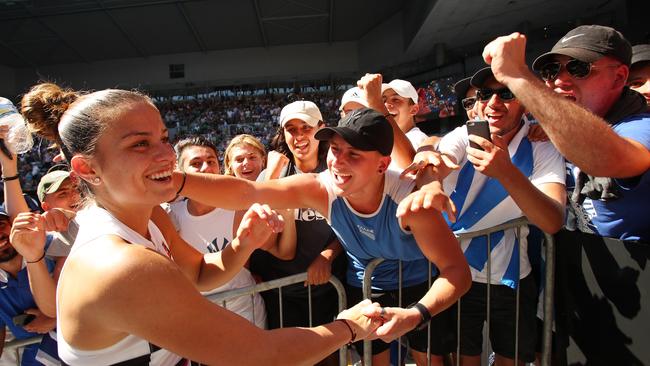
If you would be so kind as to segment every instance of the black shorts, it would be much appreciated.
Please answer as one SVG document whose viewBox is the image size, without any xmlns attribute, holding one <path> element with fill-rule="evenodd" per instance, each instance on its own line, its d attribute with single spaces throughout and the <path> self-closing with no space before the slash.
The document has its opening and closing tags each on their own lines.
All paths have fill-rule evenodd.
<svg viewBox="0 0 650 366">
<path fill-rule="evenodd" d="M 490 285 L 491 311 L 489 336 L 492 347 L 495 353 L 511 359 L 515 358 L 515 336 L 516 290 L 504 285 Z M 483 327 L 486 320 L 486 306 L 487 284 L 473 281 L 471 289 L 461 298 L 461 330 L 460 351 L 462 355 L 476 356 L 481 354 L 483 346 Z M 530 275 L 519 281 L 520 294 L 519 321 L 519 361 L 533 362 L 535 358 L 536 330 L 536 314 L 538 295 L 533 276 Z M 454 314 L 454 325 L 456 320 L 457 304 L 452 307 Z"/>
<path fill-rule="evenodd" d="M 453 329 L 453 319 L 451 313 L 448 309 L 432 317 L 429 328 L 431 336 L 431 353 L 435 355 L 444 355 L 450 353 L 454 348 L 454 340 L 453 333 L 447 330 Z M 402 288 L 402 307 L 406 308 L 410 305 L 418 301 L 425 295 L 429 288 L 429 284 L 427 282 L 409 287 Z M 427 328 L 420 330 L 412 330 L 404 336 L 408 339 L 410 349 L 420 352 L 427 352 Z M 391 291 L 373 292 L 371 296 L 371 300 L 385 307 L 395 307 L 399 306 L 399 290 L 392 290 Z M 352 306 L 359 302 L 363 299 L 361 288 L 350 286 L 346 286 L 346 290 L 348 299 L 348 305 Z M 388 349 L 391 345 L 378 339 L 372 341 L 372 354 L 376 355 Z M 359 354 L 363 355 L 363 341 L 353 343 Z M 432 278 L 432 283 L 436 279 Z"/>
<path fill-rule="evenodd" d="M 312 286 L 312 293 L 311 310 L 312 316 L 310 325 L 308 293 L 307 288 L 301 283 L 283 287 L 282 296 L 282 323 L 280 317 L 280 303 L 277 289 L 261 292 L 263 298 L 266 305 L 268 329 L 274 329 L 282 327 L 306 327 L 322 325 L 333 321 L 339 313 L 338 304 L 338 295 L 336 290 L 331 284 L 327 284 L 316 286 Z"/>
</svg>

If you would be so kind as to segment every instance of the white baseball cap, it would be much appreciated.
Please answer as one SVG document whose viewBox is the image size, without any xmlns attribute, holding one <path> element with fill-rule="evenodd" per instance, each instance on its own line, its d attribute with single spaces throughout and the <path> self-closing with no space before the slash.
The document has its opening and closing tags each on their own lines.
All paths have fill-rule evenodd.
<svg viewBox="0 0 650 366">
<path fill-rule="evenodd" d="M 419 103 L 418 102 L 418 94 L 416 90 L 410 82 L 403 80 L 399 79 L 395 79 L 387 84 L 382 84 L 382 95 L 386 90 L 391 89 L 401 97 L 408 98 L 412 99 L 415 104 Z"/>
<path fill-rule="evenodd" d="M 279 121 L 282 128 L 289 121 L 293 119 L 299 119 L 313 127 L 317 126 L 319 121 L 323 120 L 322 114 L 316 104 L 310 101 L 295 101 L 285 106 L 281 111 Z"/>
<path fill-rule="evenodd" d="M 361 91 L 358 87 L 354 87 L 347 90 L 343 95 L 341 100 L 341 104 L 338 110 L 343 110 L 346 104 L 350 102 L 355 102 L 360 104 L 366 107 L 368 107 L 367 101 L 362 95 Z"/>
</svg>

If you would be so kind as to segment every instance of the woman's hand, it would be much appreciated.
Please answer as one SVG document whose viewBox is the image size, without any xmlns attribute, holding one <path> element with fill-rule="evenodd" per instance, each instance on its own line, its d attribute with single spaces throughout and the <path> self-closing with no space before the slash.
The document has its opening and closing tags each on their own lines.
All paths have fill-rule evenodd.
<svg viewBox="0 0 650 366">
<path fill-rule="evenodd" d="M 16 175 L 17 171 L 17 160 L 15 154 L 10 157 L 5 154 L 4 152 L 0 152 L 0 164 L 2 167 L 2 175 L 6 177 Z M 2 125 L 4 126 L 0 126 L 0 139 L 6 142 L 8 135 L 9 131 L 9 127 L 6 125 Z"/>
<path fill-rule="evenodd" d="M 417 176 L 419 172 L 428 166 L 431 165 L 438 169 L 445 168 L 451 170 L 459 169 L 459 166 L 453 162 L 449 156 L 440 153 L 436 151 L 424 150 L 417 153 L 414 158 L 412 163 L 407 167 L 404 170 L 400 175 L 400 177 L 404 177 L 408 175 L 412 175 Z"/>
<path fill-rule="evenodd" d="M 457 211 L 454 203 L 444 191 L 441 183 L 437 181 L 434 181 L 411 193 L 400 202 L 396 213 L 397 217 L 402 217 L 411 212 L 417 212 L 421 209 L 430 209 L 432 208 L 442 213 L 446 213 L 451 222 L 455 222 L 456 215 Z"/>
<path fill-rule="evenodd" d="M 35 333 L 44 334 L 52 330 L 56 327 L 56 318 L 52 318 L 47 316 L 41 312 L 37 307 L 32 309 L 28 309 L 24 312 L 27 314 L 31 314 L 35 316 L 35 318 L 23 327 L 26 331 Z"/>
<path fill-rule="evenodd" d="M 255 202 L 244 215 L 237 231 L 237 237 L 239 240 L 239 244 L 245 247 L 250 247 L 256 249 L 264 245 L 271 234 L 282 232 L 284 225 L 284 221 L 281 215 L 274 211 L 267 205 L 261 205 Z"/>
<path fill-rule="evenodd" d="M 352 307 L 341 312 L 337 317 L 337 319 L 344 319 L 349 321 L 348 324 L 352 326 L 356 336 L 354 341 L 364 339 L 371 335 L 380 326 L 382 322 L 380 318 L 366 316 L 365 314 L 374 314 L 376 310 L 380 309 L 379 303 L 372 303 L 370 300 L 366 299 Z"/>
<path fill-rule="evenodd" d="M 45 218 L 40 214 L 28 212 L 18 214 L 11 228 L 10 239 L 10 243 L 23 257 L 26 262 L 36 262 L 44 256 L 46 237 L 46 229 Z"/>
<path fill-rule="evenodd" d="M 418 310 L 413 308 L 406 309 L 398 307 L 381 307 L 377 308 L 367 308 L 364 310 L 364 314 L 369 317 L 374 319 L 378 319 L 381 325 L 375 331 L 371 337 L 371 339 L 378 338 L 388 343 L 414 329 L 420 322 L 421 316 Z"/>
</svg>

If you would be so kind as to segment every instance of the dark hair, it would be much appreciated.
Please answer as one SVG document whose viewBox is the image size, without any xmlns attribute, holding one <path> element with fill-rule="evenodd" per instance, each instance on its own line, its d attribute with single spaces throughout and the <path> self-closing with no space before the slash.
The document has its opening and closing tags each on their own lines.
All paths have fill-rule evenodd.
<svg viewBox="0 0 650 366">
<path fill-rule="evenodd" d="M 288 157 L 291 163 L 295 164 L 294 157 L 286 142 L 284 135 L 284 129 L 281 125 L 277 130 L 275 135 L 272 139 L 271 144 L 271 148 L 280 153 Z M 329 147 L 329 143 L 324 141 L 319 141 L 319 145 L 318 149 L 317 158 L 319 163 L 326 159 Z M 319 121 L 318 126 L 325 126 L 325 123 L 323 121 Z"/>
<path fill-rule="evenodd" d="M 53 83 L 42 83 L 34 86 L 22 97 L 21 104 L 21 112 L 24 117 L 29 128 L 32 132 L 58 145 L 61 144 L 59 137 L 57 128 L 59 120 L 68 107 L 82 95 L 70 89 L 64 89 Z"/>
<path fill-rule="evenodd" d="M 219 155 L 216 145 L 202 135 L 195 135 L 183 139 L 179 141 L 174 145 L 174 149 L 177 157 L 178 167 L 182 169 L 183 162 L 182 159 L 182 153 L 186 148 L 195 146 L 202 147 L 211 148 L 214 152 L 217 159 Z"/>
<path fill-rule="evenodd" d="M 73 156 L 79 154 L 88 157 L 94 156 L 98 139 L 106 128 L 115 117 L 118 110 L 135 103 L 148 103 L 155 108 L 153 102 L 145 95 L 135 91 L 108 89 L 91 93 L 79 92 L 68 89 L 63 89 L 54 83 L 44 83 L 33 86 L 22 99 L 21 111 L 25 116 L 31 129 L 42 136 L 57 143 L 61 149 L 67 161 L 70 162 Z M 91 186 L 81 178 L 78 184 L 82 199 L 87 199 L 93 196 Z"/>
</svg>

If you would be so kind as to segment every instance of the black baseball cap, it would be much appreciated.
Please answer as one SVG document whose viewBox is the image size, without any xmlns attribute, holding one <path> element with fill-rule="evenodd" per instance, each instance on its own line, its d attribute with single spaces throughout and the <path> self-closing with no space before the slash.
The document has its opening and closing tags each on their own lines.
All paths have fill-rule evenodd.
<svg viewBox="0 0 650 366">
<path fill-rule="evenodd" d="M 650 44 L 640 44 L 632 47 L 632 50 L 631 65 L 634 65 L 636 63 L 650 61 Z"/>
<path fill-rule="evenodd" d="M 471 86 L 478 88 L 479 88 L 483 87 L 486 82 L 490 79 L 495 77 L 494 76 L 491 67 L 488 66 L 483 68 L 479 70 L 470 78 L 470 82 Z"/>
<path fill-rule="evenodd" d="M 456 82 L 453 86 L 453 88 L 454 92 L 459 100 L 466 98 L 467 93 L 471 86 L 470 83 L 471 76 L 460 80 Z"/>
<path fill-rule="evenodd" d="M 329 141 L 336 133 L 340 136 L 347 142 L 355 148 L 364 151 L 377 151 L 384 156 L 389 156 L 392 150 L 394 138 L 392 128 L 385 116 L 369 108 L 360 108 L 348 114 L 340 120 L 337 127 L 326 127 L 319 130 L 315 135 L 316 139 L 322 141 Z"/>
<path fill-rule="evenodd" d="M 533 70 L 537 71 L 555 55 L 565 55 L 584 62 L 594 62 L 605 56 L 610 56 L 615 58 L 627 66 L 631 65 L 632 49 L 630 44 L 621 33 L 613 28 L 599 25 L 585 25 L 574 28 L 570 31 L 553 46 L 552 50 L 538 57 L 533 63 Z"/>
</svg>

